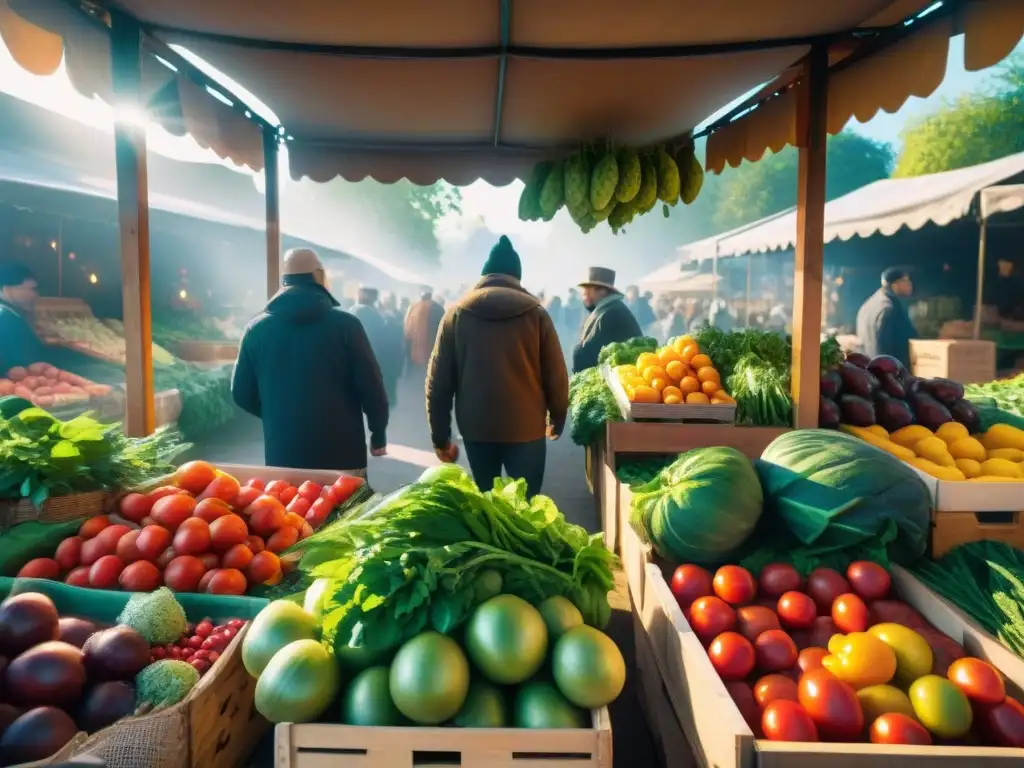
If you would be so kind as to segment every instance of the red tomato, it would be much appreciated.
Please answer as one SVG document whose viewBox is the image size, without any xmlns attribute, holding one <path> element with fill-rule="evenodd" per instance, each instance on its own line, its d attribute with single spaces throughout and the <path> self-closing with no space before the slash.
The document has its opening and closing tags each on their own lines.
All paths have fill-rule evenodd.
<svg viewBox="0 0 1024 768">
<path fill-rule="evenodd" d="M 95 588 L 106 589 L 112 588 L 116 584 L 124 566 L 116 556 L 112 555 L 105 555 L 97 560 L 90 568 L 89 577 L 90 586 Z"/>
<path fill-rule="evenodd" d="M 335 482 L 333 486 L 333 495 L 335 503 L 339 504 L 343 503 L 365 484 L 365 480 L 361 478 L 348 475 L 341 475 Z"/>
<path fill-rule="evenodd" d="M 109 518 L 105 515 L 98 515 L 87 520 L 82 524 L 78 534 L 83 540 L 88 540 L 94 537 L 111 524 Z"/>
<path fill-rule="evenodd" d="M 119 507 L 119 514 L 124 518 L 133 522 L 138 523 L 149 514 L 154 502 L 153 499 L 145 495 L 137 493 L 129 493 L 121 501 Z"/>
<path fill-rule="evenodd" d="M 254 533 L 265 537 L 270 535 L 284 524 L 284 520 L 286 513 L 285 507 L 274 497 L 267 495 L 262 495 L 247 508 L 246 513 L 249 519 L 249 526 Z"/>
<path fill-rule="evenodd" d="M 73 569 L 65 578 L 65 583 L 72 586 L 83 587 L 89 587 L 89 576 L 90 568 L 85 566 L 80 566 Z"/>
<path fill-rule="evenodd" d="M 760 734 L 760 721 L 761 713 L 750 686 L 746 682 L 738 681 L 725 682 L 725 688 L 753 733 L 757 736 Z"/>
<path fill-rule="evenodd" d="M 262 489 L 247 485 L 241 488 L 232 505 L 234 509 L 240 512 L 244 511 L 248 506 L 263 494 Z"/>
<path fill-rule="evenodd" d="M 298 529 L 290 525 L 284 525 L 266 540 L 266 549 L 275 553 L 282 553 L 298 541 L 299 533 Z"/>
<path fill-rule="evenodd" d="M 143 558 L 137 547 L 137 541 L 140 531 L 138 530 L 132 530 L 121 537 L 116 546 L 115 553 L 118 558 L 125 564 L 130 564 L 143 559 Z"/>
<path fill-rule="evenodd" d="M 80 556 L 80 561 L 82 565 L 89 566 L 93 565 L 99 558 L 105 555 L 112 554 L 112 551 L 107 551 L 104 547 L 102 541 L 95 537 L 85 541 L 82 546 Z"/>
<path fill-rule="evenodd" d="M 170 546 L 172 538 L 171 533 L 166 529 L 158 525 L 151 525 L 141 529 L 136 539 L 135 546 L 142 557 L 148 560 L 155 560 Z"/>
<path fill-rule="evenodd" d="M 708 571 L 698 565 L 684 564 L 676 568 L 671 579 L 670 588 L 681 610 L 685 613 L 697 598 L 713 595 L 712 582 L 712 576 Z"/>
<path fill-rule="evenodd" d="M 229 475 L 221 474 L 214 478 L 198 498 L 200 500 L 208 498 L 218 498 L 230 504 L 236 499 L 241 487 L 237 479 Z"/>
<path fill-rule="evenodd" d="M 280 561 L 277 555 L 268 551 L 264 551 L 254 555 L 250 563 L 247 571 L 249 580 L 253 583 L 266 583 L 281 574 L 281 566 Z"/>
<path fill-rule="evenodd" d="M 948 668 L 947 678 L 959 687 L 971 702 L 983 705 L 1000 704 L 1006 697 L 1005 683 L 1002 676 L 998 670 L 990 664 L 978 658 L 967 657 L 953 661 Z"/>
<path fill-rule="evenodd" d="M 285 520 L 285 527 L 291 527 L 300 530 L 305 522 L 304 517 L 293 512 L 287 512 Z"/>
<path fill-rule="evenodd" d="M 322 491 L 322 486 L 312 481 L 305 481 L 298 487 L 297 494 L 312 504 L 317 498 L 319 498 Z"/>
<path fill-rule="evenodd" d="M 226 551 L 221 560 L 221 565 L 225 568 L 237 569 L 243 571 L 246 569 L 253 558 L 253 552 L 244 544 L 237 544 Z"/>
<path fill-rule="evenodd" d="M 818 742 L 818 732 L 814 721 L 805 709 L 798 703 L 785 699 L 778 699 L 768 704 L 764 709 L 762 716 L 762 729 L 766 739 L 775 741 L 796 742 Z"/>
<path fill-rule="evenodd" d="M 741 680 L 749 675 L 755 667 L 755 653 L 753 645 L 741 635 L 735 632 L 724 632 L 713 640 L 708 649 L 708 655 L 715 669 L 723 680 Z"/>
<path fill-rule="evenodd" d="M 895 744 L 928 746 L 933 743 L 929 733 L 922 725 L 912 718 L 902 713 L 889 712 L 881 715 L 870 725 L 869 736 L 870 742 L 876 744 Z"/>
<path fill-rule="evenodd" d="M 324 522 L 334 508 L 335 505 L 325 498 L 321 498 L 314 502 L 310 510 L 305 517 L 308 522 L 310 522 L 313 527 L 317 527 Z"/>
<path fill-rule="evenodd" d="M 779 619 L 771 609 L 762 606 L 750 605 L 736 608 L 736 630 L 745 637 L 752 642 L 763 632 L 774 629 L 780 629 Z"/>
<path fill-rule="evenodd" d="M 72 536 L 63 540 L 57 547 L 54 557 L 62 571 L 66 572 L 70 571 L 79 565 L 81 556 L 81 552 L 84 541 L 81 536 Z"/>
<path fill-rule="evenodd" d="M 916 631 L 923 628 L 930 628 L 930 625 L 918 611 L 905 603 L 897 600 L 878 600 L 870 603 L 869 610 L 871 625 L 882 623 L 896 623 L 907 627 Z"/>
<path fill-rule="evenodd" d="M 320 497 L 328 502 L 332 509 L 337 503 L 337 495 L 333 486 L 325 485 L 322 489 Z"/>
<path fill-rule="evenodd" d="M 17 573 L 17 578 L 33 578 L 53 580 L 59 580 L 61 569 L 56 560 L 48 558 L 36 558 L 27 562 Z"/>
<path fill-rule="evenodd" d="M 755 655 L 758 668 L 765 672 L 778 672 L 789 669 L 797 663 L 799 653 L 795 643 L 787 633 L 780 629 L 774 629 L 760 633 L 754 642 Z"/>
<path fill-rule="evenodd" d="M 206 568 L 198 558 L 191 556 L 179 556 L 170 561 L 164 570 L 163 578 L 167 587 L 176 592 L 192 592 L 197 590 L 200 580 L 206 572 Z"/>
<path fill-rule="evenodd" d="M 179 555 L 199 555 L 209 550 L 211 546 L 211 533 L 209 524 L 204 519 L 190 518 L 182 523 L 178 528 L 173 539 L 173 546 Z"/>
<path fill-rule="evenodd" d="M 992 742 L 1001 747 L 1024 748 L 1024 705 L 1007 695 L 1001 703 L 993 706 L 979 707 L 975 708 L 976 716 L 979 721 L 979 728 Z"/>
<path fill-rule="evenodd" d="M 833 621 L 838 629 L 843 633 L 863 632 L 869 628 L 869 616 L 867 607 L 861 598 L 849 592 L 836 598 L 833 604 L 831 613 Z"/>
<path fill-rule="evenodd" d="M 285 480 L 274 480 L 266 485 L 264 492 L 267 495 L 280 499 L 281 494 L 291 486 Z"/>
<path fill-rule="evenodd" d="M 762 708 L 773 701 L 781 699 L 798 702 L 798 692 L 796 682 L 790 678 L 780 674 L 768 674 L 758 679 L 753 687 L 754 697 L 758 704 Z"/>
<path fill-rule="evenodd" d="M 215 468 L 209 463 L 202 461 L 190 461 L 180 466 L 175 474 L 175 485 L 194 495 L 200 495 L 217 476 Z"/>
<path fill-rule="evenodd" d="M 752 602 L 756 594 L 756 583 L 752 575 L 744 568 L 734 565 L 726 565 L 719 568 L 714 575 L 713 588 L 715 595 L 732 605 L 741 605 Z"/>
<path fill-rule="evenodd" d="M 310 523 L 304 520 L 302 526 L 299 530 L 299 539 L 302 540 L 311 536 L 314 532 L 312 527 Z"/>
<path fill-rule="evenodd" d="M 733 628 L 736 621 L 736 614 L 730 606 L 718 597 L 708 596 L 696 599 L 691 605 L 688 614 L 688 622 L 703 643 L 707 643 L 720 634 Z"/>
<path fill-rule="evenodd" d="M 783 563 L 772 563 L 765 566 L 761 571 L 758 578 L 759 594 L 775 599 L 781 597 L 784 593 L 799 590 L 802 584 L 802 579 L 799 573 L 793 566 Z"/>
<path fill-rule="evenodd" d="M 170 562 L 178 556 L 178 554 L 173 546 L 169 546 L 162 552 L 155 562 L 158 568 L 165 569 Z"/>
<path fill-rule="evenodd" d="M 882 599 L 887 595 L 891 585 L 891 578 L 888 572 L 881 566 L 876 563 L 868 561 L 856 561 L 847 566 L 846 577 L 855 593 L 866 601 Z"/>
<path fill-rule="evenodd" d="M 822 659 L 829 654 L 828 648 L 811 646 L 801 650 L 798 656 L 797 665 L 801 672 L 805 673 L 813 669 L 823 668 Z"/>
<path fill-rule="evenodd" d="M 258 536 L 253 535 L 249 535 L 244 542 L 247 547 L 251 550 L 254 555 L 265 550 L 265 543 L 263 539 Z"/>
<path fill-rule="evenodd" d="M 279 494 L 279 499 L 283 504 L 287 505 L 297 497 L 297 489 L 293 486 L 290 485 Z"/>
<path fill-rule="evenodd" d="M 153 563 L 146 561 L 139 561 L 129 565 L 122 570 L 118 580 L 121 587 L 126 591 L 139 592 L 150 592 L 158 588 L 162 582 L 161 572 Z"/>
<path fill-rule="evenodd" d="M 289 514 L 297 515 L 300 519 L 304 519 L 305 515 L 311 508 L 312 504 L 309 500 L 302 496 L 297 496 L 287 505 L 286 509 Z"/>
<path fill-rule="evenodd" d="M 831 637 L 841 632 L 829 614 L 825 616 L 818 616 L 814 621 L 811 627 L 809 639 L 810 647 L 821 647 L 826 648 Z"/>
<path fill-rule="evenodd" d="M 216 553 L 208 552 L 199 556 L 198 558 L 207 571 L 214 570 L 221 566 L 220 558 Z"/>
<path fill-rule="evenodd" d="M 211 594 L 232 595 L 244 595 L 248 584 L 245 575 L 237 569 L 224 568 L 211 571 L 211 577 L 207 584 L 205 591 Z"/>
<path fill-rule="evenodd" d="M 106 553 L 111 554 L 115 552 L 120 539 L 134 529 L 122 524 L 116 524 L 108 526 L 95 537 L 98 541 L 102 542 L 102 546 Z"/>
<path fill-rule="evenodd" d="M 224 501 L 218 498 L 209 498 L 198 502 L 191 517 L 201 519 L 210 524 L 217 519 L 234 513 L 231 505 Z"/>
<path fill-rule="evenodd" d="M 264 480 L 258 477 L 254 477 L 247 480 L 246 486 L 256 488 L 262 492 L 265 488 L 266 484 Z"/>
<path fill-rule="evenodd" d="M 857 741 L 864 727 L 864 715 L 855 691 L 852 687 L 832 675 L 826 669 L 812 669 L 801 676 L 798 686 L 798 698 L 801 705 L 811 717 L 817 727 L 822 739 L 832 741 Z"/>
<path fill-rule="evenodd" d="M 933 664 L 932 673 L 943 677 L 947 675 L 949 668 L 955 660 L 966 657 L 966 653 L 963 647 L 955 641 L 937 630 L 930 626 L 914 629 L 931 647 L 933 655 Z"/>
<path fill-rule="evenodd" d="M 779 598 L 777 606 L 778 615 L 783 626 L 793 629 L 810 629 L 817 617 L 817 608 L 812 598 L 805 594 L 797 591 L 790 591 L 785 593 Z"/>
<path fill-rule="evenodd" d="M 211 543 L 212 549 L 216 552 L 225 552 L 233 546 L 246 542 L 249 532 L 244 520 L 236 514 L 217 519 L 210 525 Z"/>
<path fill-rule="evenodd" d="M 207 570 L 198 582 L 197 591 L 200 593 L 208 593 L 209 585 L 212 580 L 214 575 L 219 569 L 214 567 L 213 569 Z"/>
<path fill-rule="evenodd" d="M 154 503 L 158 500 L 167 496 L 174 495 L 188 495 L 188 492 L 175 486 L 161 486 L 147 493 L 147 497 Z"/>
<path fill-rule="evenodd" d="M 819 615 L 830 615 L 833 602 L 839 595 L 850 592 L 850 585 L 841 574 L 831 568 L 817 568 L 811 572 L 808 578 L 806 591 L 816 604 Z"/>
<path fill-rule="evenodd" d="M 171 531 L 175 531 L 180 524 L 191 517 L 197 506 L 196 500 L 190 496 L 182 494 L 163 497 L 155 502 L 150 516 L 159 524 Z"/>
</svg>

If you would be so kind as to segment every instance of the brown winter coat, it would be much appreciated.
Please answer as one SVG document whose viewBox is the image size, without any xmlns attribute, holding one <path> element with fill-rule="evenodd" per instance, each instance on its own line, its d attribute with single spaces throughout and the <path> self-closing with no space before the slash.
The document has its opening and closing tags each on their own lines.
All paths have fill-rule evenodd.
<svg viewBox="0 0 1024 768">
<path fill-rule="evenodd" d="M 431 357 L 426 382 L 427 413 L 434 446 L 446 447 L 451 437 L 451 415 L 453 400 L 458 424 L 464 440 L 480 442 L 519 443 L 534 441 L 545 437 L 549 414 L 553 429 L 560 434 L 565 424 L 568 405 L 568 377 L 560 344 L 552 321 L 537 299 L 521 288 L 519 281 L 504 275 L 488 275 L 445 314 Z"/>
<path fill-rule="evenodd" d="M 418 302 L 410 308 L 405 320 L 404 331 L 405 341 L 409 359 L 413 365 L 422 369 L 427 363 L 433 347 L 438 327 L 444 314 L 444 310 L 441 305 L 431 299 L 425 299 Z"/>
</svg>

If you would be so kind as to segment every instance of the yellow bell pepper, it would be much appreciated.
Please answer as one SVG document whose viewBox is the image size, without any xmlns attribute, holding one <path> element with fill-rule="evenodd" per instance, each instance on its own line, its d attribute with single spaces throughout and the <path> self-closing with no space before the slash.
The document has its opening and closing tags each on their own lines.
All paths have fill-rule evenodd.
<svg viewBox="0 0 1024 768">
<path fill-rule="evenodd" d="M 822 659 L 822 666 L 835 676 L 857 689 L 888 683 L 896 673 L 897 659 L 894 650 L 882 640 L 866 632 L 857 632 L 846 635 L 833 635 L 828 644 L 829 655 Z"/>
</svg>

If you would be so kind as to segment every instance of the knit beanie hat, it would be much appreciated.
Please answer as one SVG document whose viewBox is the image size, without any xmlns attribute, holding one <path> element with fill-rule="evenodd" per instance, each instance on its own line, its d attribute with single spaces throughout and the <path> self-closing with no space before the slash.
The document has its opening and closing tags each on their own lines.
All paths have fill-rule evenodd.
<svg viewBox="0 0 1024 768">
<path fill-rule="evenodd" d="M 503 235 L 491 250 L 482 270 L 482 276 L 497 274 L 507 275 L 521 281 L 522 273 L 522 267 L 520 258 L 507 236 Z"/>
</svg>

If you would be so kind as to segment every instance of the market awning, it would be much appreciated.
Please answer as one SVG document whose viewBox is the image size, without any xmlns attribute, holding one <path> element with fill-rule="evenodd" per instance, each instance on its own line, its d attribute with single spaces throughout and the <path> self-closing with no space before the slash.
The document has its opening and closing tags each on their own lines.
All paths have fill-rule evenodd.
<svg viewBox="0 0 1024 768">
<path fill-rule="evenodd" d="M 643 290 L 657 294 L 672 293 L 685 294 L 693 296 L 711 296 L 714 292 L 715 276 L 710 273 L 700 273 L 693 271 L 683 272 L 678 264 L 669 264 L 644 278 L 638 282 L 638 286 Z"/>
<path fill-rule="evenodd" d="M 916 231 L 930 222 L 942 226 L 966 216 L 974 210 L 980 192 L 984 191 L 986 216 L 1024 207 L 1024 185 L 997 186 L 1004 182 L 1024 179 L 1024 152 L 990 162 L 952 171 L 909 178 L 887 179 L 875 182 L 825 204 L 824 241 L 848 240 L 855 236 L 869 237 L 875 234 L 891 235 L 904 227 Z M 679 248 L 680 261 L 709 258 L 716 249 L 719 258 L 791 248 L 795 244 L 797 228 L 796 210 L 790 210 L 756 222 L 742 231 L 735 231 Z"/>
</svg>

